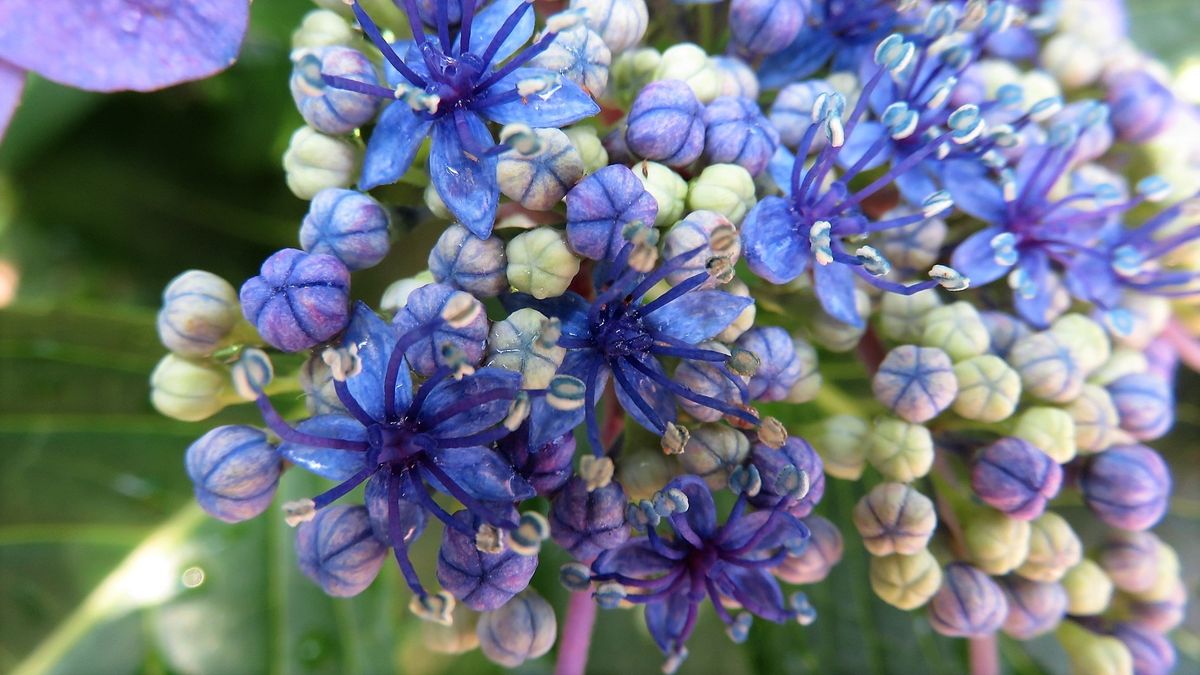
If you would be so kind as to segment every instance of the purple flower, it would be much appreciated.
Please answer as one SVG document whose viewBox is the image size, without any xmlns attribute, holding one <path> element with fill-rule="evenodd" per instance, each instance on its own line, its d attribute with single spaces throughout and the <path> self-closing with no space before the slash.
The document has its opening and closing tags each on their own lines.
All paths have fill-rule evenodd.
<svg viewBox="0 0 1200 675">
<path fill-rule="evenodd" d="M 339 259 L 331 255 L 306 253 L 295 249 L 284 249 L 275 253 L 262 264 L 260 275 L 245 281 L 239 294 L 243 314 L 256 328 L 267 343 L 281 350 L 294 352 L 310 348 L 335 336 L 345 328 L 349 319 L 349 271 Z"/>
<path fill-rule="evenodd" d="M 977 458 L 972 469 L 971 484 L 974 491 L 984 502 L 1016 519 L 1031 520 L 1042 514 L 1048 500 L 1057 495 L 1062 481 L 1062 468 L 1046 454 L 1023 439 L 1011 437 L 1002 439 L 983 449 Z"/>
<path fill-rule="evenodd" d="M 258 516 L 269 506 L 275 494 L 280 473 L 281 460 L 275 448 L 261 430 L 247 426 L 221 426 L 211 430 L 187 448 L 185 459 L 188 475 L 193 482 L 196 499 L 204 510 L 213 516 L 227 522 L 238 522 Z"/>
<path fill-rule="evenodd" d="M 497 440 L 509 434 L 520 393 L 520 374 L 488 367 L 465 375 L 462 364 L 438 366 L 418 389 L 411 382 L 405 355 L 410 347 L 463 318 L 449 311 L 401 333 L 360 303 L 338 349 L 325 352 L 332 364 L 335 392 L 346 412 L 315 416 L 292 426 L 279 415 L 264 394 L 255 400 L 270 429 L 284 440 L 278 452 L 295 465 L 338 483 L 318 496 L 284 505 L 291 523 L 308 521 L 359 485 L 367 482 L 367 505 L 376 535 L 390 544 L 407 582 L 422 603 L 429 597 L 407 557 L 408 547 L 423 529 L 426 514 L 436 517 L 459 536 L 474 542 L 482 524 L 501 530 L 513 530 L 519 523 L 515 503 L 534 496 L 534 490 L 493 447 Z M 452 496 L 467 509 L 453 517 L 430 496 L 430 489 Z M 465 585 L 450 590 L 465 593 L 474 593 Z M 459 540 L 451 537 L 451 547 L 459 547 Z"/>
<path fill-rule="evenodd" d="M 659 536 L 653 524 L 648 524 L 642 537 L 635 538 L 620 547 L 601 554 L 592 565 L 593 581 L 601 583 L 595 594 L 602 605 L 620 599 L 645 606 L 646 623 L 658 647 L 677 664 L 686 654 L 685 645 L 695 626 L 700 605 L 707 597 L 735 640 L 745 639 L 749 618 L 733 617 L 725 607 L 735 602 L 750 614 L 776 623 L 813 618 L 802 602 L 790 607 L 770 570 L 792 552 L 798 553 L 810 535 L 805 525 L 788 513 L 789 499 L 782 500 L 775 509 L 746 513 L 747 495 L 742 491 L 724 523 L 719 523 L 716 506 L 708 486 L 700 478 L 685 476 L 672 480 L 657 497 L 650 511 L 670 528 L 670 537 Z"/>
<path fill-rule="evenodd" d="M 386 256 L 390 248 L 389 228 L 390 218 L 385 208 L 370 196 L 351 190 L 328 188 L 320 192 L 313 198 L 300 230 L 300 242 L 306 252 L 332 255 L 342 261 L 351 272 L 375 266 Z"/>
<path fill-rule="evenodd" d="M 629 530 L 626 520 L 626 496 L 621 484 L 613 480 L 604 486 L 589 491 L 587 483 L 581 478 L 573 476 L 553 499 L 549 518 L 553 540 L 576 559 L 587 563 L 591 562 L 604 551 L 620 546 L 629 539 Z"/>
<path fill-rule="evenodd" d="M 534 31 L 532 5 L 524 0 L 497 0 L 477 13 L 471 1 L 463 5 L 458 35 L 452 40 L 447 12 L 435 11 L 436 35 L 425 34 L 416 0 L 405 0 L 401 5 L 414 36 L 414 43 L 389 45 L 375 23 L 356 1 L 352 7 L 359 24 L 387 61 L 390 89 L 327 73 L 322 76 L 330 86 L 393 101 L 381 114 L 367 145 L 360 186 L 364 190 L 395 182 L 407 171 L 426 136 L 432 136 L 428 170 L 433 186 L 456 220 L 481 239 L 490 236 L 500 193 L 496 177 L 497 155 L 508 146 L 496 145 L 485 120 L 500 124 L 521 123 L 533 127 L 562 127 L 595 114 L 600 109 L 581 87 L 556 72 L 524 66 L 553 42 L 556 32 L 546 32 L 529 48 L 519 51 Z"/>
<path fill-rule="evenodd" d="M 1004 622 L 1009 610 L 1005 594 L 995 581 L 979 570 L 965 563 L 953 563 L 946 566 L 942 585 L 929 603 L 929 619 L 934 630 L 944 635 L 955 637 L 982 637 L 997 631 Z"/>
<path fill-rule="evenodd" d="M 811 0 L 807 23 L 796 35 L 789 45 L 767 57 L 759 68 L 759 78 L 765 88 L 777 88 L 815 73 L 829 63 L 831 72 L 855 70 L 865 54 L 902 22 L 902 16 L 896 3 L 873 0 Z"/>
<path fill-rule="evenodd" d="M 1147 530 L 1158 522 L 1166 512 L 1171 489 L 1171 477 L 1167 465 L 1155 451 L 1143 445 L 1114 446 L 1086 460 L 1079 477 L 1079 484 L 1086 504 L 1100 519 L 1110 526 L 1127 530 Z"/>
<path fill-rule="evenodd" d="M 756 55 L 766 55 L 781 51 L 792 43 L 805 24 L 807 3 L 800 0 L 732 0 L 729 9 L 729 26 L 734 43 L 744 51 Z"/>
<path fill-rule="evenodd" d="M 377 575 L 386 556 L 387 546 L 375 537 L 368 518 L 367 509 L 361 506 L 338 505 L 321 511 L 310 521 L 301 524 L 297 530 L 295 545 L 299 567 L 304 574 L 317 583 L 331 596 L 345 597 L 357 595 L 367 588 Z"/>
<path fill-rule="evenodd" d="M 704 154 L 710 162 L 739 164 L 754 177 L 763 172 L 780 144 L 780 135 L 752 99 L 723 95 L 704 108 L 705 137 Z M 794 2 L 797 0 L 784 0 L 784 2 Z"/>
<path fill-rule="evenodd" d="M 586 178 L 568 192 L 565 198 L 567 209 L 567 235 L 570 246 L 579 255 L 595 260 L 612 259 L 625 244 L 624 226 L 638 222 L 648 226 L 655 222 L 658 210 L 657 202 L 628 167 L 615 164 L 604 167 Z"/>
<path fill-rule="evenodd" d="M 480 523 L 469 511 L 460 511 L 454 514 L 454 520 L 464 527 L 445 527 L 438 558 L 437 577 L 444 588 L 469 607 L 477 611 L 496 610 L 527 587 L 537 567 L 537 557 L 522 555 L 508 548 L 496 553 L 482 551 L 477 547 L 475 534 Z"/>
<path fill-rule="evenodd" d="M 117 0 L 105 3 L 81 3 L 74 0 L 6 0 L 0 8 L 0 101 L 0 138 L 20 98 L 27 70 L 66 86 L 92 91 L 107 92 L 125 90 L 149 91 L 213 75 L 234 63 L 249 22 L 249 3 L 244 0 L 169 0 L 148 5 L 140 0 Z"/>
<path fill-rule="evenodd" d="M 685 166 L 698 159 L 704 148 L 705 124 L 703 117 L 704 109 L 689 86 L 680 80 L 660 80 L 648 84 L 640 91 L 629 110 L 625 139 L 629 149 L 640 157 L 675 167 Z"/>
</svg>

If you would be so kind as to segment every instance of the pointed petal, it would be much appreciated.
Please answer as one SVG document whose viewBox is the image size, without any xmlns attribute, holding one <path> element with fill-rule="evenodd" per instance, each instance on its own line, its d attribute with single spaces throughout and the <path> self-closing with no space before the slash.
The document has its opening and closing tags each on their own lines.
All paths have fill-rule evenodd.
<svg viewBox="0 0 1200 675">
<path fill-rule="evenodd" d="M 359 186 L 364 191 L 378 186 L 394 183 L 407 172 L 421 144 L 429 133 L 431 122 L 418 117 L 404 102 L 397 101 L 387 106 L 381 114 L 377 124 L 368 141 Z"/>
<path fill-rule="evenodd" d="M 807 242 L 797 230 L 797 225 L 786 200 L 776 197 L 766 197 L 751 210 L 742 225 L 743 254 L 751 270 L 760 277 L 777 284 L 790 282 L 802 274 L 808 266 L 809 251 Z"/>
<path fill-rule="evenodd" d="M 355 344 L 362 366 L 361 371 L 346 381 L 347 388 L 358 404 L 376 421 L 384 421 L 386 417 L 384 406 L 384 383 L 388 363 L 398 338 L 396 329 L 384 321 L 362 302 L 357 302 L 351 320 L 343 338 L 342 347 L 347 348 Z M 411 400 L 412 388 L 408 365 L 402 363 L 396 383 L 395 406 L 392 414 L 399 414 L 406 410 Z"/>
<path fill-rule="evenodd" d="M 477 55 L 482 55 L 505 22 L 513 12 L 525 4 L 532 4 L 525 0 L 496 0 L 483 10 L 477 13 L 471 26 L 471 36 L 469 51 Z M 533 33 L 535 20 L 533 8 L 529 7 L 512 31 L 502 42 L 493 59 L 493 64 L 499 63 L 511 56 L 527 42 Z"/>
<path fill-rule="evenodd" d="M 686 638 L 683 634 L 692 603 L 689 599 L 686 591 L 680 591 L 672 594 L 662 601 L 651 602 L 646 605 L 644 617 L 648 630 L 658 646 L 664 652 L 669 652 L 675 647 L 677 642 L 681 642 Z"/>
<path fill-rule="evenodd" d="M 759 69 L 759 81 L 764 88 L 773 89 L 804 78 L 822 68 L 837 47 L 836 39 L 830 31 L 819 28 L 806 28 L 801 31 L 788 47 L 781 51 L 766 57 Z"/>
<path fill-rule="evenodd" d="M 945 189 L 950 193 L 956 208 L 990 224 L 999 224 L 1004 223 L 1007 209 L 1001 189 L 988 174 L 983 164 L 974 160 L 951 160 L 943 164 L 942 176 Z"/>
<path fill-rule="evenodd" d="M 521 374 L 503 369 L 489 367 L 480 369 L 474 374 L 458 380 L 451 378 L 438 383 L 425 400 L 418 414 L 426 432 L 436 437 L 460 437 L 480 432 L 501 422 L 507 414 L 509 407 L 520 388 Z M 472 399 L 487 398 L 492 392 L 498 397 L 493 400 L 467 406 Z"/>
<path fill-rule="evenodd" d="M 213 75 L 231 65 L 236 58 L 248 24 L 249 3 L 244 0 L 198 0 L 148 3 L 143 0 L 113 0 L 109 2 L 79 2 L 75 0 L 5 0 L 0 6 L 0 59 L 64 85 L 91 91 L 152 90 Z"/>
<path fill-rule="evenodd" d="M 557 84 L 542 94 L 532 95 L 527 98 L 476 110 L 481 114 L 498 124 L 522 123 L 535 128 L 559 128 L 596 115 L 601 110 L 591 96 L 574 82 L 552 71 L 541 68 L 520 68 L 488 89 L 488 94 L 493 95 L 513 90 L 521 80 L 532 78 L 557 78 Z"/>
<path fill-rule="evenodd" d="M 623 410 L 643 427 L 656 433 L 661 433 L 661 428 L 658 423 L 650 419 L 634 399 L 635 397 L 643 402 L 656 413 L 657 422 L 665 424 L 676 420 L 675 396 L 667 390 L 665 386 L 627 364 L 624 368 L 624 374 L 632 390 L 627 389 L 614 372 L 615 390 L 616 396 Z M 655 357 L 644 357 L 637 361 L 664 378 L 668 377 L 662 365 Z"/>
<path fill-rule="evenodd" d="M 738 317 L 742 311 L 754 303 L 753 298 L 738 296 L 718 290 L 694 290 L 676 299 L 645 317 L 647 322 L 660 333 L 694 344 L 717 335 Z"/>
<path fill-rule="evenodd" d="M 826 313 L 839 321 L 855 327 L 861 327 L 865 324 L 856 305 L 854 289 L 856 276 L 853 270 L 847 265 L 835 262 L 825 265 L 814 265 L 813 270 L 813 284 L 816 295 Z"/>
<path fill-rule="evenodd" d="M 677 563 L 660 555 L 647 538 L 642 537 L 628 541 L 619 547 L 602 552 L 592 566 L 594 571 L 599 574 L 619 574 L 636 578 L 648 578 L 660 575 L 670 570 Z"/>
<path fill-rule="evenodd" d="M 450 115 L 439 119 L 433 126 L 433 137 L 429 163 L 430 176 L 439 196 L 458 221 L 479 238 L 489 237 L 495 220 L 499 192 L 496 175 L 497 161 L 495 156 L 476 156 L 464 147 L 454 120 Z M 494 139 L 482 120 L 475 113 L 462 113 L 466 128 L 478 149 L 487 149 L 494 145 Z"/>
<path fill-rule="evenodd" d="M 991 240 L 1005 230 L 998 227 L 989 227 L 970 235 L 957 246 L 951 257 L 951 266 L 960 273 L 968 277 L 973 287 L 980 287 L 1004 276 L 1012 266 L 997 264 L 995 251 L 991 245 Z"/>
<path fill-rule="evenodd" d="M 537 495 L 533 489 L 500 454 L 491 449 L 480 446 L 476 447 L 440 449 L 433 454 L 432 461 L 459 487 L 475 499 L 486 502 L 504 502 L 509 503 L 531 498 Z M 437 481 L 431 477 L 429 482 L 443 492 L 447 492 Z"/>
<path fill-rule="evenodd" d="M 340 481 L 348 479 L 364 467 L 366 456 L 363 452 L 317 447 L 286 441 L 279 446 L 279 452 L 282 457 L 308 471 L 331 480 Z M 345 415 L 331 414 L 309 418 L 296 425 L 297 429 L 303 433 L 326 438 L 359 441 L 366 441 L 366 429 L 356 420 Z"/>
<path fill-rule="evenodd" d="M 675 479 L 668 484 L 668 488 L 678 488 L 688 497 L 688 510 L 682 515 L 677 514 L 671 516 L 672 520 L 686 518 L 687 524 L 705 540 L 709 540 L 717 533 L 718 529 L 716 505 L 709 487 L 704 481 L 695 476 L 686 475 Z"/>
</svg>

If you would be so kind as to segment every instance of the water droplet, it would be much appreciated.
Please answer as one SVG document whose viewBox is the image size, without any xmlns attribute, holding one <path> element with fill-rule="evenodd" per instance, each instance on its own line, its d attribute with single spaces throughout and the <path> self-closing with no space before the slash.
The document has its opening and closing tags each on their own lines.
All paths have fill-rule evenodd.
<svg viewBox="0 0 1200 675">
<path fill-rule="evenodd" d="M 187 588 L 196 588 L 204 583 L 206 576 L 205 572 L 201 567 L 193 566 L 188 568 L 182 573 L 181 580 L 182 584 Z"/>
</svg>

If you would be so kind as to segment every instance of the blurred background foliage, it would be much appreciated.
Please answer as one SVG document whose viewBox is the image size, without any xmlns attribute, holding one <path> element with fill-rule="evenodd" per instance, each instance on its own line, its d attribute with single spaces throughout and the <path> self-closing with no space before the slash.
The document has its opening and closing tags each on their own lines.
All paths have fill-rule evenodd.
<svg viewBox="0 0 1200 675">
<path fill-rule="evenodd" d="M 273 516 L 230 527 L 206 518 L 193 504 L 181 456 L 188 443 L 215 423 L 254 422 L 253 411 L 242 406 L 201 425 L 176 422 L 157 415 L 147 402 L 147 376 L 163 352 L 154 333 L 154 315 L 163 284 L 185 268 L 203 268 L 240 283 L 273 249 L 293 245 L 306 206 L 285 188 L 279 158 L 299 120 L 287 91 L 289 35 L 311 4 L 303 0 L 258 0 L 239 64 L 217 78 L 149 95 L 97 96 L 34 80 L 0 150 L 0 406 L 0 672 L 119 673 L 471 673 L 495 671 L 476 651 L 458 658 L 435 654 L 423 645 L 437 637 L 406 613 L 407 594 L 392 564 L 370 590 L 354 600 L 330 600 L 296 570 L 289 528 Z M 731 648 L 713 615 L 704 615 L 685 673 L 955 673 L 964 671 L 964 645 L 934 635 L 920 614 L 908 615 L 876 601 L 866 583 L 866 555 L 849 525 L 849 510 L 864 488 L 833 479 L 820 512 L 847 528 L 846 558 L 827 581 L 809 590 L 821 620 L 807 628 L 757 623 L 746 647 Z M 1193 598 L 1200 558 L 1200 477 L 1195 457 L 1200 418 L 1198 378 L 1188 374 L 1181 386 L 1179 427 L 1163 447 L 1178 477 L 1173 511 L 1159 531 L 1180 550 Z M 1138 41 L 1177 68 L 1200 54 L 1194 40 L 1200 17 L 1196 0 L 1130 0 Z M 660 657 L 636 617 L 618 612 L 600 615 L 592 651 L 593 673 L 656 672 Z M 424 267 L 424 256 L 440 225 L 406 230 L 385 264 L 355 277 L 355 295 L 373 302 L 387 283 Z M 1063 672 L 1065 659 L 1052 639 L 1025 646 L 1001 639 L 1004 668 L 1013 673 Z M 1200 621 L 1194 601 L 1188 623 L 1176 633 L 1183 672 L 1200 672 Z M 545 554 L 534 584 L 559 608 L 566 596 L 554 579 L 562 554 Z M 280 498 L 314 494 L 313 478 L 289 471 Z M 439 536 L 426 535 L 414 555 L 430 575 Z M 788 412 L 797 423 L 820 413 L 811 403 Z M 551 672 L 551 656 L 521 667 L 527 673 Z"/>
</svg>

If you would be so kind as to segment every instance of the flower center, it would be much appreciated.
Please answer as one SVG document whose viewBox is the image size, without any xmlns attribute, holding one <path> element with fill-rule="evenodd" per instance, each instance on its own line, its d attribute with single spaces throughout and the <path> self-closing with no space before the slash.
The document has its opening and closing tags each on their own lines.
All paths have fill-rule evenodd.
<svg viewBox="0 0 1200 675">
<path fill-rule="evenodd" d="M 468 104 L 475 95 L 474 88 L 481 79 L 485 68 L 479 57 L 469 52 L 457 57 L 446 55 L 435 48 L 427 41 L 423 47 L 429 56 L 427 60 L 432 62 L 432 80 L 426 89 L 426 93 L 436 95 L 439 99 L 437 114 L 443 114 L 458 106 Z"/>
<path fill-rule="evenodd" d="M 618 301 L 607 303 L 601 308 L 591 327 L 597 349 L 610 359 L 620 357 L 647 353 L 654 341 L 643 327 L 641 317 L 633 311 L 634 307 L 631 299 L 625 298 Z"/>
<path fill-rule="evenodd" d="M 375 424 L 369 427 L 367 439 L 376 462 L 381 465 L 385 464 L 397 470 L 408 467 L 419 454 L 434 446 L 432 440 L 425 434 L 413 430 L 402 422 L 398 423 Z"/>
</svg>

